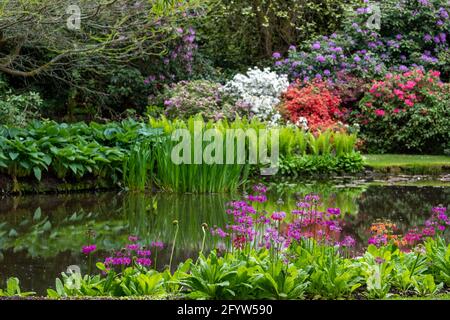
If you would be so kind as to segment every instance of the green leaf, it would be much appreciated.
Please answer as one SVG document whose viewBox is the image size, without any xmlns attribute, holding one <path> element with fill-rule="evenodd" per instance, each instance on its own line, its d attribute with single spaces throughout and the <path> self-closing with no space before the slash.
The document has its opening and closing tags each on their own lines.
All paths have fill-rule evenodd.
<svg viewBox="0 0 450 320">
<path fill-rule="evenodd" d="M 38 181 L 41 181 L 42 173 L 41 169 L 37 167 L 35 167 L 33 168 L 34 174 L 35 176 Z"/>
<path fill-rule="evenodd" d="M 59 296 L 67 296 L 67 294 L 65 292 L 64 286 L 60 279 L 58 277 L 56 280 L 56 290 Z"/>
<path fill-rule="evenodd" d="M 34 221 L 40 220 L 42 215 L 41 208 L 39 207 L 35 210 L 33 218 Z"/>
<path fill-rule="evenodd" d="M 7 293 L 11 296 L 18 294 L 20 294 L 19 279 L 17 278 L 9 278 L 7 281 Z"/>
<path fill-rule="evenodd" d="M 14 161 L 15 160 L 16 160 L 19 155 L 19 153 L 11 152 L 9 152 L 10 159 Z"/>
</svg>

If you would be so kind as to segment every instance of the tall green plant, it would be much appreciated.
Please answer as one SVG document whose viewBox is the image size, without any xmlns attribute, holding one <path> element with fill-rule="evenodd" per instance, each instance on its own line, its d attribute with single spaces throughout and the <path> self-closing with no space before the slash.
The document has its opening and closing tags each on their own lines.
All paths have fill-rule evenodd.
<svg viewBox="0 0 450 320">
<path fill-rule="evenodd" d="M 129 155 L 124 162 L 123 169 L 123 177 L 125 186 L 131 190 L 140 191 L 144 191 L 150 183 L 152 178 L 155 159 L 152 156 L 152 151 L 149 143 L 139 143 L 132 149 Z"/>
</svg>

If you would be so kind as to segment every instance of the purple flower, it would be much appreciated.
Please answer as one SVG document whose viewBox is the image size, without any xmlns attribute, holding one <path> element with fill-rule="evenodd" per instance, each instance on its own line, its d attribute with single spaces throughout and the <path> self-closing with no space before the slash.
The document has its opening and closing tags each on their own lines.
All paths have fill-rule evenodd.
<svg viewBox="0 0 450 320">
<path fill-rule="evenodd" d="M 431 42 L 433 38 L 430 34 L 426 34 L 424 37 L 424 40 L 427 42 Z"/>
<path fill-rule="evenodd" d="M 87 246 L 83 246 L 82 251 L 83 254 L 88 255 L 95 251 L 97 249 L 96 245 L 89 245 Z"/>
<path fill-rule="evenodd" d="M 252 189 L 253 189 L 254 192 L 261 193 L 265 194 L 267 191 L 267 187 L 265 185 L 261 184 L 256 184 L 258 185 L 254 185 Z"/>
<path fill-rule="evenodd" d="M 128 241 L 132 243 L 136 243 L 138 241 L 138 237 L 136 236 L 131 235 L 128 237 Z"/>
<path fill-rule="evenodd" d="M 212 229 L 211 230 L 212 235 L 214 236 L 216 235 L 220 237 L 220 238 L 224 238 L 228 236 L 228 233 L 227 233 L 220 228 L 216 228 L 216 230 Z"/>
<path fill-rule="evenodd" d="M 149 250 L 138 250 L 137 253 L 137 255 L 143 257 L 147 257 L 151 256 L 151 251 Z"/>
<path fill-rule="evenodd" d="M 341 246 L 346 247 L 354 247 L 356 243 L 355 239 L 354 238 L 350 236 L 346 236 L 342 242 L 340 244 Z"/>
<path fill-rule="evenodd" d="M 328 213 L 330 213 L 332 215 L 338 216 L 342 213 L 341 212 L 340 208 L 329 208 L 327 209 Z"/>
<path fill-rule="evenodd" d="M 323 63 L 327 60 L 326 59 L 323 55 L 318 55 L 316 58 L 317 61 L 321 63 Z"/>
<path fill-rule="evenodd" d="M 163 242 L 155 241 L 157 242 L 152 242 L 150 246 L 154 248 L 162 249 L 164 248 L 164 244 Z"/>
<path fill-rule="evenodd" d="M 137 244 L 129 244 L 131 245 L 127 245 L 127 249 L 132 250 L 130 251 L 135 251 L 139 250 L 140 246 Z"/>
<path fill-rule="evenodd" d="M 380 257 L 377 257 L 375 260 L 376 263 L 379 264 L 383 264 L 385 261 L 386 260 Z"/>
<path fill-rule="evenodd" d="M 320 42 L 316 42 L 312 45 L 312 49 L 314 50 L 318 50 L 322 47 L 321 46 Z"/>
<path fill-rule="evenodd" d="M 136 263 L 143 266 L 149 266 L 153 263 L 152 262 L 150 258 L 138 258 L 137 260 L 136 258 Z"/>
<path fill-rule="evenodd" d="M 281 58 L 281 54 L 278 52 L 274 52 L 272 56 L 274 59 L 280 59 Z"/>
<path fill-rule="evenodd" d="M 449 14 L 445 8 L 441 7 L 439 10 L 439 13 L 440 17 L 444 19 L 445 20 L 447 20 L 449 18 Z"/>
<path fill-rule="evenodd" d="M 271 219 L 275 221 L 279 221 L 283 220 L 286 216 L 286 213 L 284 212 L 275 212 L 271 215 Z"/>
</svg>

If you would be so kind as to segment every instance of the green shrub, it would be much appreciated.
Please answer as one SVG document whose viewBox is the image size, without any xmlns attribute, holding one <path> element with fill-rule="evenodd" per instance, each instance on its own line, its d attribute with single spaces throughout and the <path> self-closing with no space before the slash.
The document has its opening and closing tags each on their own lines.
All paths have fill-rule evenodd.
<svg viewBox="0 0 450 320">
<path fill-rule="evenodd" d="M 19 127 L 25 126 L 29 120 L 38 116 L 38 112 L 43 102 L 39 94 L 35 92 L 30 92 L 19 94 L 14 94 L 12 90 L 0 74 L 0 125 L 13 125 Z"/>
<path fill-rule="evenodd" d="M 234 119 L 238 110 L 235 106 L 236 100 L 222 90 L 222 85 L 211 81 L 203 80 L 197 80 L 193 81 L 184 81 L 168 86 L 165 90 L 156 100 L 157 104 L 164 106 L 164 112 L 167 117 L 171 119 L 179 118 L 184 119 L 200 114 L 205 119 L 212 119 L 216 120 L 225 118 L 230 120 Z"/>
</svg>

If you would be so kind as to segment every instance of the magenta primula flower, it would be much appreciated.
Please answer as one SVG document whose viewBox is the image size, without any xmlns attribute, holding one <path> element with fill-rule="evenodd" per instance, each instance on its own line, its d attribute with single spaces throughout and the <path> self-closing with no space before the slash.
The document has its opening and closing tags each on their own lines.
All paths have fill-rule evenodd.
<svg viewBox="0 0 450 320">
<path fill-rule="evenodd" d="M 132 251 L 136 251 L 140 249 L 140 246 L 137 244 L 129 244 L 131 245 L 127 245 L 127 249 Z"/>
<path fill-rule="evenodd" d="M 164 248 L 164 244 L 163 242 L 155 241 L 157 242 L 152 242 L 150 246 L 154 248 L 162 249 Z"/>
<path fill-rule="evenodd" d="M 138 241 L 138 237 L 136 236 L 131 235 L 128 237 L 128 241 L 134 243 L 136 243 Z"/>
<path fill-rule="evenodd" d="M 96 245 L 89 245 L 87 246 L 83 246 L 82 251 L 83 254 L 88 255 L 95 251 L 97 249 Z"/>
<path fill-rule="evenodd" d="M 271 219 L 276 221 L 280 221 L 284 219 L 286 217 L 286 213 L 284 212 L 275 212 L 271 215 Z"/>
</svg>

